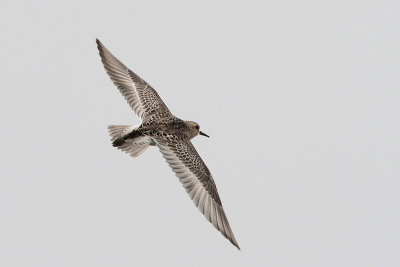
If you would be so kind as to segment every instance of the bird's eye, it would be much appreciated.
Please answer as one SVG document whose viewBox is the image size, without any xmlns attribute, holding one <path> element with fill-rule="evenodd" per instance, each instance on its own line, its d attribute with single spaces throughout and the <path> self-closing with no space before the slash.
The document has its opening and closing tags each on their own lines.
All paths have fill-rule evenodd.
<svg viewBox="0 0 400 267">
<path fill-rule="evenodd" d="M 196 125 L 196 129 L 199 130 L 200 126 L 199 128 L 199 125 Z"/>
</svg>

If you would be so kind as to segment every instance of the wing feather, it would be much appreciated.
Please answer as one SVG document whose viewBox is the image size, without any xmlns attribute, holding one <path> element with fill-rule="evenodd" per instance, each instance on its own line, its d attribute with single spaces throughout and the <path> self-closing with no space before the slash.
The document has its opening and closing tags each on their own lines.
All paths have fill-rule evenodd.
<svg viewBox="0 0 400 267">
<path fill-rule="evenodd" d="M 110 78 L 139 118 L 144 121 L 160 118 L 173 115 L 171 113 L 158 94 L 150 85 L 127 67 L 120 61 L 97 39 L 97 43 L 100 56 L 105 69 Z"/>
<path fill-rule="evenodd" d="M 214 226 L 218 230 L 234 245 L 240 249 L 231 229 L 220 199 L 214 182 L 211 174 L 190 141 L 185 141 L 175 142 L 156 139 L 156 144 L 163 156 L 183 185 L 193 202 L 204 215 Z"/>
</svg>

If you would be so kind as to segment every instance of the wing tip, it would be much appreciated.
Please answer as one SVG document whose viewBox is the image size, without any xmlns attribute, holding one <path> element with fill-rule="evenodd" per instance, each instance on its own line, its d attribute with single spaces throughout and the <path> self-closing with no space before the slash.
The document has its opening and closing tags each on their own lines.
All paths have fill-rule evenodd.
<svg viewBox="0 0 400 267">
<path fill-rule="evenodd" d="M 96 42 L 99 53 L 102 59 L 103 59 L 104 51 L 105 48 L 101 41 L 97 38 L 96 37 Z"/>
<path fill-rule="evenodd" d="M 231 243 L 240 251 L 241 251 L 241 249 L 236 240 L 234 236 L 231 237 L 233 238 L 228 238 Z"/>
<path fill-rule="evenodd" d="M 99 53 L 101 60 L 103 63 L 103 67 L 104 66 L 104 62 L 103 62 L 104 58 L 104 46 L 98 38 L 96 38 L 96 42 Z"/>
<path fill-rule="evenodd" d="M 222 229 L 218 229 L 234 246 L 238 248 L 238 250 L 241 250 L 239 245 L 236 239 L 230 226 L 226 216 L 223 210 L 223 218 L 221 218 L 223 226 L 223 228 Z"/>
<path fill-rule="evenodd" d="M 98 46 L 102 46 L 102 45 L 101 41 L 97 38 L 96 39 L 96 43 Z"/>
</svg>

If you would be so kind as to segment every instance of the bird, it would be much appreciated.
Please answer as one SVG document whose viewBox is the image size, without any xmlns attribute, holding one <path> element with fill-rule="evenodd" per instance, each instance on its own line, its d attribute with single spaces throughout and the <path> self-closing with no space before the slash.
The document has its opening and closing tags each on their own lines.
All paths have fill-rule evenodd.
<svg viewBox="0 0 400 267">
<path fill-rule="evenodd" d="M 213 178 L 208 168 L 197 152 L 190 140 L 199 135 L 210 137 L 201 131 L 198 123 L 191 121 L 185 121 L 174 116 L 154 89 L 145 81 L 127 67 L 112 54 L 100 41 L 96 39 L 97 46 L 102 63 L 109 77 L 141 121 L 140 126 L 118 125 L 109 125 L 108 129 L 113 146 L 134 158 L 140 155 L 150 146 L 156 146 L 159 150 L 193 201 L 200 211 L 212 225 L 236 247 L 240 250 L 227 218 Z"/>
</svg>

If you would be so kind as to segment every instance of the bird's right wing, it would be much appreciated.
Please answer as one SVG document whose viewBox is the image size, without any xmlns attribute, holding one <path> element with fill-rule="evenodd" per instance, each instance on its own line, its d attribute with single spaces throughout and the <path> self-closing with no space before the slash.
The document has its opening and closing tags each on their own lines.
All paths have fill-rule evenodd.
<svg viewBox="0 0 400 267">
<path fill-rule="evenodd" d="M 172 115 L 168 108 L 161 99 L 156 91 L 145 81 L 128 68 L 121 62 L 97 39 L 96 40 L 100 56 L 105 69 L 107 73 L 138 117 L 143 121 L 149 120 L 154 117 L 159 118 Z"/>
<path fill-rule="evenodd" d="M 197 207 L 214 226 L 218 230 L 234 245 L 240 249 L 232 231 L 225 213 L 212 176 L 209 170 L 199 155 L 190 141 L 180 141 L 176 142 L 172 141 L 168 141 L 161 139 L 155 139 L 156 143 L 167 162 L 181 182 L 192 200 Z"/>
</svg>

